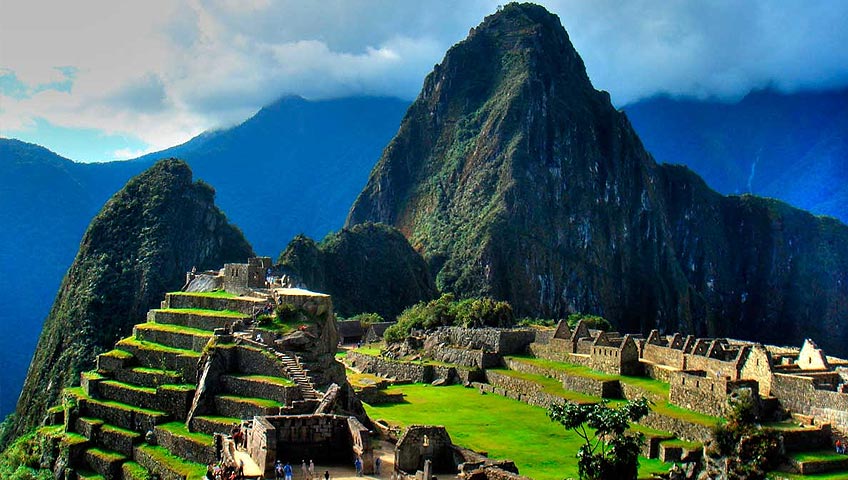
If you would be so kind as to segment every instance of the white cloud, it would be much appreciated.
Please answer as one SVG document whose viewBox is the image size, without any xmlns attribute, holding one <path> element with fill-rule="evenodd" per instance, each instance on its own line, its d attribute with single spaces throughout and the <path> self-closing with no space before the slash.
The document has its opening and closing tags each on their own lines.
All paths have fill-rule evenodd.
<svg viewBox="0 0 848 480">
<path fill-rule="evenodd" d="M 496 8 L 497 1 L 398 2 L 391 0 L 327 0 L 320 2 L 254 0 L 250 2 L 184 0 L 51 2 L 44 0 L 3 0 L 3 14 L 0 18 L 0 69 L 9 69 L 29 87 L 64 81 L 63 65 L 76 68 L 70 92 L 43 90 L 21 99 L 0 95 L 0 130 L 13 131 L 31 127 L 36 117 L 64 127 L 95 128 L 107 133 L 136 136 L 157 150 L 184 141 L 205 129 L 235 123 L 282 94 L 297 94 L 313 98 L 363 94 L 415 97 L 426 74 L 449 47 Z M 819 0 L 795 3 L 754 0 L 742 3 L 730 0 L 706 2 L 552 0 L 544 3 L 561 18 L 597 87 L 610 91 L 617 105 L 662 92 L 680 95 L 734 97 L 768 84 L 787 90 L 848 85 L 848 2 Z"/>
</svg>

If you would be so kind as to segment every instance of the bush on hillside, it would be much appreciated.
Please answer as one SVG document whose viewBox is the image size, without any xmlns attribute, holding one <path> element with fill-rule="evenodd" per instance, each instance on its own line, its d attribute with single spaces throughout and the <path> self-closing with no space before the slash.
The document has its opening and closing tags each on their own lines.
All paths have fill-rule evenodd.
<svg viewBox="0 0 848 480">
<path fill-rule="evenodd" d="M 403 311 L 398 317 L 397 323 L 386 330 L 384 338 L 389 344 L 403 341 L 413 329 L 430 330 L 442 326 L 487 327 L 510 327 L 515 323 L 512 308 L 507 302 L 499 301 L 486 297 L 482 298 L 473 298 L 457 301 L 453 294 L 448 293 L 428 302 L 421 302 Z"/>
</svg>

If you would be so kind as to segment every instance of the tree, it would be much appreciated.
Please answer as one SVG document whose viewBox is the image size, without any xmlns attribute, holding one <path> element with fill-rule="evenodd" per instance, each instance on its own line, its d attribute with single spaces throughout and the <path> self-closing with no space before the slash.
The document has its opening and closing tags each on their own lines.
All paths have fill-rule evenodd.
<svg viewBox="0 0 848 480">
<path fill-rule="evenodd" d="M 570 402 L 552 405 L 548 410 L 548 415 L 552 421 L 558 422 L 581 437 L 585 442 L 577 452 L 579 477 L 584 480 L 625 480 L 637 478 L 638 458 L 641 446 L 644 442 L 644 436 L 640 433 L 627 433 L 631 422 L 635 422 L 646 416 L 650 411 L 649 402 L 644 397 L 628 402 L 618 409 L 607 406 L 605 401 L 598 404 L 578 404 Z"/>
</svg>

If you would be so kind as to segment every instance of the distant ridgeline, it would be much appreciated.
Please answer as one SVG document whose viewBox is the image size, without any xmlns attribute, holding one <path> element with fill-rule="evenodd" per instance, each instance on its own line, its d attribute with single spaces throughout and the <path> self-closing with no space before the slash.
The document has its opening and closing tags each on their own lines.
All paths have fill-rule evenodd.
<svg viewBox="0 0 848 480">
<path fill-rule="evenodd" d="M 396 226 L 426 260 L 440 290 L 463 297 L 488 296 L 509 301 L 518 315 L 558 319 L 576 310 L 601 315 L 625 331 L 682 331 L 700 335 L 725 335 L 777 344 L 802 342 L 805 337 L 818 338 L 823 347 L 839 355 L 848 355 L 848 229 L 836 219 L 817 217 L 774 200 L 747 196 L 720 196 L 684 166 L 658 165 L 645 149 L 624 114 L 613 108 L 607 93 L 593 89 L 582 62 L 556 16 L 533 4 L 510 4 L 472 30 L 467 39 L 452 47 L 430 75 L 348 214 L 347 226 L 369 221 Z"/>
</svg>

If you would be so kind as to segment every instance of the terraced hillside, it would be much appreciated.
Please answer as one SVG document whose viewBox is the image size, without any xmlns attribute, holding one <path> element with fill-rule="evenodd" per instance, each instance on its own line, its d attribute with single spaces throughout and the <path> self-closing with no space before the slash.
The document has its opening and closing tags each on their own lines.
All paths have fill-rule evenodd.
<svg viewBox="0 0 848 480">
<path fill-rule="evenodd" d="M 279 352 L 273 353 L 259 344 L 248 340 L 249 334 L 229 334 L 232 328 L 248 322 L 257 304 L 265 305 L 265 299 L 224 294 L 198 294 L 168 293 L 161 309 L 150 310 L 146 323 L 136 325 L 132 336 L 119 341 L 114 349 L 98 356 L 96 370 L 82 373 L 80 387 L 65 389 L 62 405 L 51 410 L 51 418 L 56 425 L 42 432 L 54 439 L 54 449 L 67 448 L 69 468 L 82 479 L 142 479 L 153 473 L 168 479 L 200 479 L 205 473 L 207 464 L 216 462 L 220 453 L 216 448 L 215 434 L 229 434 L 234 425 L 258 415 L 276 415 L 312 411 L 317 404 L 319 395 L 295 356 Z"/>
</svg>

